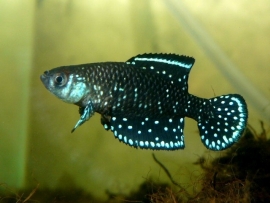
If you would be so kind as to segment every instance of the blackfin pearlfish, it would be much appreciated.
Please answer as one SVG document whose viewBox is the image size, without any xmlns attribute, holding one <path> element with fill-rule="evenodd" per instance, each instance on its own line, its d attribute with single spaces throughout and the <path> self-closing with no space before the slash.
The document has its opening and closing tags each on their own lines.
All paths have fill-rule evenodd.
<svg viewBox="0 0 270 203">
<path fill-rule="evenodd" d="M 96 112 L 101 113 L 101 122 L 106 130 L 111 130 L 117 139 L 131 146 L 145 149 L 166 150 L 171 150 L 182 149 L 185 147 L 183 130 L 184 128 L 184 117 L 190 117 L 197 121 L 202 143 L 210 150 L 223 150 L 233 145 L 240 137 L 247 124 L 248 113 L 246 103 L 242 96 L 235 94 L 230 94 L 208 99 L 200 98 L 188 93 L 188 79 L 190 71 L 195 61 L 193 57 L 182 56 L 171 54 L 142 54 L 134 57 L 125 62 L 112 62 L 92 63 L 79 65 L 63 66 L 45 72 L 40 78 L 47 89 L 56 96 L 65 102 L 74 104 L 79 106 L 79 110 L 81 117 L 73 129 L 72 132 L 90 118 Z"/>
</svg>

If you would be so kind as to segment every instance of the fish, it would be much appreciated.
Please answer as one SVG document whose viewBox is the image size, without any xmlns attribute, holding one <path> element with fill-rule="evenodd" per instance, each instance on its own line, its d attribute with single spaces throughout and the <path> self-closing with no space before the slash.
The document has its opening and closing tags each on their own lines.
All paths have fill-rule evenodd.
<svg viewBox="0 0 270 203">
<path fill-rule="evenodd" d="M 158 150 L 176 150 L 185 148 L 184 135 L 184 124 L 185 116 L 194 119 L 197 123 L 201 140 L 204 146 L 209 150 L 218 151 L 224 150 L 230 147 L 239 140 L 247 125 L 248 113 L 247 105 L 243 97 L 238 94 L 230 94 L 214 97 L 209 99 L 197 97 L 188 92 L 188 80 L 189 74 L 195 62 L 193 57 L 183 55 L 156 53 L 158 54 L 146 53 L 135 56 L 124 62 L 103 62 L 64 66 L 58 67 L 44 72 L 40 77 L 43 84 L 50 92 L 63 101 L 69 103 L 79 106 L 79 110 L 80 118 L 72 130 L 73 131 L 92 117 L 95 112 L 101 114 L 101 123 L 105 130 L 110 130 L 119 141 L 136 148 Z"/>
</svg>

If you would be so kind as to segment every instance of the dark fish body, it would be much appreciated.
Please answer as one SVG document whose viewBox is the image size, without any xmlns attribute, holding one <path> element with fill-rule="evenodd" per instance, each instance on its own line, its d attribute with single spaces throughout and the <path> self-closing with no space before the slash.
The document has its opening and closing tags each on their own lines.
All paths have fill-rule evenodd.
<svg viewBox="0 0 270 203">
<path fill-rule="evenodd" d="M 101 122 L 106 130 L 111 130 L 119 140 L 131 146 L 136 147 L 150 149 L 170 150 L 181 149 L 185 148 L 183 131 L 184 125 L 184 117 L 190 117 L 194 119 L 198 122 L 198 126 L 203 144 L 209 149 L 214 150 L 222 150 L 229 147 L 238 140 L 246 126 L 248 114 L 246 104 L 244 100 L 240 95 L 234 94 L 226 95 L 209 99 L 199 98 L 188 93 L 188 79 L 189 73 L 195 61 L 193 58 L 171 54 L 144 54 L 133 57 L 126 62 L 114 62 L 94 63 L 59 67 L 43 73 L 41 79 L 47 89 L 59 98 L 66 102 L 78 105 L 81 118 L 75 126 L 73 131 L 87 120 L 96 112 L 101 114 Z"/>
</svg>

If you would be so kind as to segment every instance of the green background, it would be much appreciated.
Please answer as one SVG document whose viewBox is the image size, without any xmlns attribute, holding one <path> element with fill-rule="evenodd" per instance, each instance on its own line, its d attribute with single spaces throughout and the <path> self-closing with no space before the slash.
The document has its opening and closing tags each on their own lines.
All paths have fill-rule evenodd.
<svg viewBox="0 0 270 203">
<path fill-rule="evenodd" d="M 62 65 L 107 61 L 124 61 L 140 53 L 151 52 L 176 53 L 195 57 L 196 61 L 189 78 L 189 92 L 201 97 L 208 98 L 227 93 L 239 93 L 245 97 L 249 106 L 249 122 L 255 129 L 259 129 L 259 119 L 269 123 L 269 102 L 258 97 L 257 92 L 266 98 L 270 98 L 269 68 L 270 60 L 270 3 L 265 0 L 256 4 L 252 1 L 216 1 L 212 0 L 200 1 L 184 1 L 180 4 L 170 0 L 174 7 L 170 7 L 165 0 L 102 0 L 60 0 L 18 1 L 0 1 L 0 94 L 0 185 L 3 189 L 14 190 L 27 187 L 34 187 L 38 183 L 43 187 L 55 188 L 80 187 L 101 198 L 105 198 L 105 190 L 123 194 L 135 189 L 141 182 L 150 177 L 169 182 L 168 178 L 152 158 L 152 151 L 135 149 L 127 146 L 116 140 L 111 132 L 105 131 L 100 123 L 100 115 L 97 114 L 71 135 L 70 131 L 79 118 L 78 107 L 62 102 L 47 91 L 39 80 L 39 76 L 46 70 Z M 219 156 L 221 152 L 210 152 L 201 143 L 195 121 L 185 118 L 185 150 L 170 152 L 155 151 L 156 155 L 167 167 L 178 181 L 185 184 L 190 184 L 200 172 L 199 167 L 193 164 L 202 154 L 209 157 Z M 237 78 L 245 77 L 247 83 L 241 86 L 234 79 L 220 71 L 214 56 L 208 53 L 201 44 L 211 45 L 209 39 L 214 43 L 238 70 Z M 192 33 L 178 17 L 179 11 L 175 10 L 179 6 L 197 22 L 196 29 L 203 30 L 208 34 L 202 39 L 196 38 L 197 31 Z M 257 105 L 261 101 L 263 105 Z"/>
</svg>

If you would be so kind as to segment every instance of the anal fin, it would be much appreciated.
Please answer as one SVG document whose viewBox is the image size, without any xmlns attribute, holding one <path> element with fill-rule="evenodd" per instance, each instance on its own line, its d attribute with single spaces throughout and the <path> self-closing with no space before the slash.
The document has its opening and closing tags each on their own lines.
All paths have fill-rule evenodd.
<svg viewBox="0 0 270 203">
<path fill-rule="evenodd" d="M 109 117 L 102 115 L 101 118 L 101 123 L 103 126 L 105 130 L 109 130 L 111 128 L 110 121 L 110 117 Z"/>
<path fill-rule="evenodd" d="M 157 150 L 171 150 L 182 149 L 185 147 L 184 142 L 183 127 L 184 129 L 184 118 L 161 118 L 157 119 L 149 118 L 138 118 L 112 117 L 110 121 L 110 128 L 116 138 L 125 143 L 136 148 L 148 149 Z"/>
</svg>

